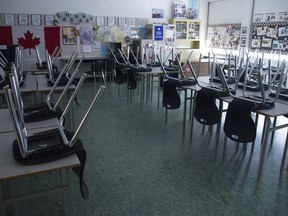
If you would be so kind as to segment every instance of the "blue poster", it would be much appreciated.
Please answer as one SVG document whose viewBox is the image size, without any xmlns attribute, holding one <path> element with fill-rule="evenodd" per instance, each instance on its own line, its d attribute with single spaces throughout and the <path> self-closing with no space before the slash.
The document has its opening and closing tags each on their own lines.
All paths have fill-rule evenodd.
<svg viewBox="0 0 288 216">
<path fill-rule="evenodd" d="M 163 26 L 156 26 L 155 24 L 154 29 L 154 40 L 157 41 L 163 41 L 164 37 L 163 32 Z"/>
</svg>

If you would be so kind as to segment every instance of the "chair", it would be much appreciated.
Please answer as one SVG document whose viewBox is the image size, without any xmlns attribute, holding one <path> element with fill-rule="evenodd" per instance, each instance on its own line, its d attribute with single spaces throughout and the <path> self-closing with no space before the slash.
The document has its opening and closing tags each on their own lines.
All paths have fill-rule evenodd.
<svg viewBox="0 0 288 216">
<path fill-rule="evenodd" d="M 99 73 L 102 78 L 105 86 L 106 84 L 106 79 L 104 71 L 105 67 L 104 66 L 104 61 L 100 60 L 96 60 L 98 61 L 93 61 L 91 65 L 91 71 L 87 71 L 86 73 L 93 76 L 94 80 L 95 87 L 96 89 L 96 78 Z"/>
<path fill-rule="evenodd" d="M 257 84 L 261 93 L 261 96 L 248 95 L 245 91 L 246 87 L 244 81 L 243 91 L 243 96 L 231 95 L 233 99 L 232 102 L 229 103 L 225 120 L 224 125 L 224 132 L 226 136 L 225 139 L 223 151 L 223 158 L 225 154 L 226 148 L 227 137 L 234 141 L 238 143 L 243 143 L 244 154 L 246 153 L 247 143 L 252 142 L 252 146 L 251 151 L 253 154 L 254 146 L 254 142 L 256 137 L 257 125 L 253 120 L 251 116 L 251 112 L 256 110 L 267 109 L 274 107 L 275 100 L 271 100 L 266 98 L 266 94 L 264 92 L 264 86 L 262 80 L 261 71 L 257 70 L 252 64 L 254 72 L 257 76 Z M 238 76 L 236 82 L 236 90 L 237 88 L 237 84 L 242 75 L 243 71 Z M 245 76 L 247 76 L 247 70 L 248 60 L 247 60 L 245 72 Z"/>
<path fill-rule="evenodd" d="M 61 108 L 59 107 L 60 103 L 63 99 L 69 88 L 73 82 L 76 75 L 78 71 L 78 68 L 82 61 L 83 57 L 83 55 L 67 83 L 61 94 L 55 104 L 52 103 L 51 98 L 52 96 L 55 92 L 57 86 L 60 81 L 65 70 L 62 70 L 60 74 L 54 84 L 51 90 L 47 96 L 46 101 L 28 106 L 24 106 L 19 87 L 19 82 L 18 82 L 16 69 L 14 64 L 12 64 L 12 70 L 9 76 L 15 102 L 18 108 L 18 112 L 22 114 L 23 118 L 24 121 L 29 122 L 33 122 L 46 119 L 49 119 L 61 116 L 62 112 Z"/>
<path fill-rule="evenodd" d="M 54 129 L 40 132 L 29 136 L 27 135 L 27 131 L 25 125 L 24 118 L 18 110 L 19 108 L 15 99 L 12 95 L 11 89 L 7 86 L 4 87 L 5 94 L 8 106 L 11 116 L 16 136 L 12 146 L 13 158 L 20 163 L 26 165 L 44 163 L 62 158 L 72 154 L 77 154 L 81 165 L 72 169 L 79 176 L 81 193 L 83 198 L 87 199 L 89 195 L 89 191 L 83 179 L 83 176 L 86 159 L 86 152 L 81 141 L 78 137 L 80 130 L 91 111 L 101 95 L 105 87 L 101 86 L 97 92 L 75 132 L 68 131 L 63 125 L 65 117 L 83 82 L 86 76 L 85 72 L 81 77 L 81 78 L 74 92 L 60 118 L 58 127 Z"/>
<path fill-rule="evenodd" d="M 108 75 L 110 82 L 114 81 L 114 77 L 116 76 L 116 69 L 115 71 L 116 64 L 115 60 L 109 59 L 111 60 L 106 60 L 105 63 L 105 72 L 107 77 Z"/>
</svg>

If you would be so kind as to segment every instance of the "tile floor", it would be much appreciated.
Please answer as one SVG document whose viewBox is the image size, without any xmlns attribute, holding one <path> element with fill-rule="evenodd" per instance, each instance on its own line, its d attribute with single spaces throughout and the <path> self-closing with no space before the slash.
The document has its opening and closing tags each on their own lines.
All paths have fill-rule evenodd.
<svg viewBox="0 0 288 216">
<path fill-rule="evenodd" d="M 145 103 L 141 113 L 139 107 L 140 95 L 135 90 L 131 104 L 127 104 L 127 89 L 125 84 L 120 85 L 120 96 L 118 96 L 117 84 L 109 84 L 81 132 L 80 137 L 87 151 L 87 161 L 85 173 L 85 179 L 90 191 L 90 196 L 87 201 L 82 199 L 78 187 L 78 179 L 73 177 L 76 215 L 87 216 L 195 216 L 226 216 L 273 215 L 277 216 L 288 215 L 288 175 L 286 169 L 283 175 L 279 175 L 280 162 L 287 129 L 277 131 L 273 147 L 268 151 L 263 175 L 260 181 L 256 181 L 259 162 L 260 144 L 259 137 L 256 142 L 254 152 L 250 153 L 250 145 L 244 157 L 240 149 L 235 153 L 236 143 L 228 140 L 228 146 L 224 161 L 222 153 L 224 136 L 222 132 L 218 150 L 215 154 L 215 129 L 210 134 L 206 127 L 202 134 L 202 126 L 196 122 L 194 128 L 194 135 L 191 143 L 188 135 L 189 127 L 187 127 L 186 137 L 182 137 L 182 124 L 183 106 L 177 110 L 169 111 L 168 124 L 165 125 L 164 109 L 157 109 L 156 97 L 150 102 Z M 89 81 L 79 93 L 78 99 L 80 106 L 74 106 L 76 125 L 95 92 L 94 84 Z M 23 215 L 67 215 L 65 211 L 58 211 L 59 207 L 56 203 L 47 208 L 40 207 L 33 202 L 22 204 Z M 46 175 L 36 181 L 46 181 Z M 52 196 L 48 201 L 55 200 Z M 260 135 L 261 130 L 257 130 Z"/>
</svg>

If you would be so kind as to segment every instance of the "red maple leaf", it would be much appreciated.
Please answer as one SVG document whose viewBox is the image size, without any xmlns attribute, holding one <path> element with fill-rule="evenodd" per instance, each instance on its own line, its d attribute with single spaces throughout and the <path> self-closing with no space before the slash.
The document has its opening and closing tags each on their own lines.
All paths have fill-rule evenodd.
<svg viewBox="0 0 288 216">
<path fill-rule="evenodd" d="M 35 49 L 35 45 L 36 47 L 39 43 L 40 45 L 40 38 L 36 37 L 33 38 L 33 32 L 32 34 L 29 30 L 25 33 L 24 34 L 25 38 L 21 37 L 22 38 L 18 38 L 18 44 L 22 46 L 25 49 L 29 49 L 29 53 L 31 54 L 31 49 Z"/>
</svg>

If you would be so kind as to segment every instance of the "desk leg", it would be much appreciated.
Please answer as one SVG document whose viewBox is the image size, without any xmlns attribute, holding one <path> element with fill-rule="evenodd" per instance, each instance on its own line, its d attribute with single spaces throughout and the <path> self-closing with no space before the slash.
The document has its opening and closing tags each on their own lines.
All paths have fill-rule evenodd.
<svg viewBox="0 0 288 216">
<path fill-rule="evenodd" d="M 150 76 L 148 75 L 146 75 L 146 105 L 147 103 L 148 102 L 150 98 L 149 99 L 150 95 Z"/>
<path fill-rule="evenodd" d="M 190 135 L 190 141 L 192 141 L 193 134 L 194 120 L 194 115 L 195 105 L 196 105 L 195 101 L 193 101 L 191 113 L 191 120 Z M 192 100 L 196 99 L 197 95 L 197 92 L 195 92 L 193 97 L 194 99 Z"/>
<path fill-rule="evenodd" d="M 260 180 L 263 172 L 264 163 L 266 155 L 267 146 L 269 134 L 271 122 L 271 120 L 269 116 L 265 116 L 265 129 L 263 142 L 261 148 L 260 161 L 258 173 L 257 180 L 258 181 Z"/>
<path fill-rule="evenodd" d="M 220 135 L 220 131 L 222 123 L 223 106 L 223 101 L 221 100 L 219 100 L 219 104 L 220 116 L 220 121 L 217 125 L 216 138 L 216 142 L 215 155 L 217 155 L 219 145 Z"/>
<path fill-rule="evenodd" d="M 143 107 L 141 106 L 143 106 L 144 94 L 144 76 L 142 73 L 140 80 L 141 80 L 140 91 L 140 112 L 141 112 Z"/>
<path fill-rule="evenodd" d="M 2 185 L 0 182 L 0 216 L 6 216 L 5 208 L 4 203 L 2 191 Z"/>
<path fill-rule="evenodd" d="M 183 134 L 182 132 L 183 137 L 185 137 L 186 127 L 186 119 L 187 105 L 187 89 L 184 89 L 184 104 L 183 119 Z"/>
<path fill-rule="evenodd" d="M 160 106 L 160 97 L 161 83 L 161 76 L 162 75 L 158 74 L 158 89 L 157 104 L 157 110 L 159 110 Z"/>
<path fill-rule="evenodd" d="M 151 75 L 151 86 L 150 90 L 151 88 L 150 93 L 150 100 L 152 103 L 153 97 L 153 88 L 154 84 L 153 86 L 154 79 L 154 75 L 151 74 L 150 77 Z"/>
<path fill-rule="evenodd" d="M 287 132 L 286 139 L 284 148 L 283 153 L 281 164 L 280 171 L 280 173 L 282 173 L 284 169 L 287 152 L 288 144 L 288 130 Z"/>
</svg>

